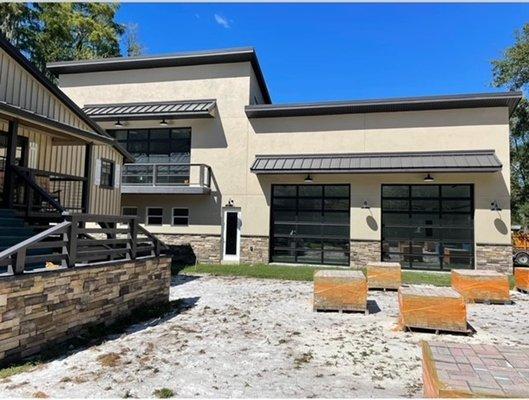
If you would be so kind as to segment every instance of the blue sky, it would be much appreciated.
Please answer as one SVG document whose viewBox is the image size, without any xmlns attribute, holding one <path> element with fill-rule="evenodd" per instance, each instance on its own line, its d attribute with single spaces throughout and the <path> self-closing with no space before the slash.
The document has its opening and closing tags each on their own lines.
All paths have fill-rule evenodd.
<svg viewBox="0 0 529 400">
<path fill-rule="evenodd" d="M 152 4 L 123 3 L 117 18 L 122 23 L 137 23 L 140 41 L 145 47 L 145 54 L 153 54 L 247 46 L 255 46 L 274 103 L 395 97 L 497 91 L 491 85 L 491 61 L 501 57 L 505 48 L 514 43 L 514 32 L 529 21 L 529 4 L 170 4 L 164 3 Z"/>
</svg>

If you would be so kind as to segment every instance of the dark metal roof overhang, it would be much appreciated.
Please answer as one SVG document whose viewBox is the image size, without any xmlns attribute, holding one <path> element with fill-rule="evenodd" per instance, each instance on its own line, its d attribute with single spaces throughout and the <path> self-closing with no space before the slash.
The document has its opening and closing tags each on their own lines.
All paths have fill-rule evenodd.
<svg viewBox="0 0 529 400">
<path fill-rule="evenodd" d="M 347 101 L 270 105 L 272 104 L 250 105 L 245 107 L 245 112 L 249 118 L 264 118 L 310 116 L 383 112 L 416 111 L 450 109 L 493 107 L 508 107 L 510 115 L 514 110 L 523 96 L 521 91 L 511 91 L 513 92 L 486 93 L 455 95 L 399 98 Z"/>
<path fill-rule="evenodd" d="M 187 66 L 211 64 L 233 63 L 240 62 L 250 62 L 255 74 L 266 103 L 271 103 L 271 97 L 268 90 L 263 73 L 261 69 L 255 49 L 250 47 L 237 48 L 203 51 L 184 52 L 172 54 L 153 56 L 123 57 L 90 60 L 62 61 L 47 64 L 47 69 L 56 74 L 65 74 L 95 72 L 106 71 L 119 71 L 137 69 L 158 68 L 178 66 Z"/>
<path fill-rule="evenodd" d="M 174 119 L 213 118 L 216 110 L 216 100 L 208 99 L 210 100 L 198 100 L 163 102 L 122 103 L 114 104 L 108 104 L 86 105 L 82 110 L 95 121 L 126 120 Z"/>
<path fill-rule="evenodd" d="M 251 171 L 256 174 L 283 174 L 306 173 L 387 173 L 420 172 L 428 173 L 435 172 L 495 172 L 501 170 L 502 164 L 495 154 L 494 150 L 474 150 L 472 151 L 419 152 L 393 153 L 369 153 L 347 154 L 297 155 L 258 155 L 251 167 Z"/>
</svg>

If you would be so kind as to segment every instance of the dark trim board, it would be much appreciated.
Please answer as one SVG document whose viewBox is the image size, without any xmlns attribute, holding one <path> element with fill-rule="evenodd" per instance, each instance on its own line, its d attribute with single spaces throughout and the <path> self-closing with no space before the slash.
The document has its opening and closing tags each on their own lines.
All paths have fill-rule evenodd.
<svg viewBox="0 0 529 400">
<path fill-rule="evenodd" d="M 244 108 L 248 118 L 267 118 L 348 114 L 383 112 L 419 111 L 430 110 L 458 109 L 471 108 L 494 107 L 508 107 L 510 116 L 522 98 L 522 92 L 518 91 L 510 92 L 488 93 L 436 96 L 379 99 L 330 102 L 303 103 L 287 104 L 265 104 L 249 105 Z"/>
<path fill-rule="evenodd" d="M 243 48 L 235 48 L 205 51 L 185 52 L 165 55 L 151 56 L 128 57 L 73 61 L 65 61 L 50 63 L 46 67 L 55 74 L 69 74 L 108 71 L 122 71 L 126 70 L 198 65 L 249 62 L 251 63 L 262 93 L 264 101 L 271 104 L 271 99 L 262 70 L 261 70 L 255 49 L 251 47 L 245 47 Z"/>
</svg>

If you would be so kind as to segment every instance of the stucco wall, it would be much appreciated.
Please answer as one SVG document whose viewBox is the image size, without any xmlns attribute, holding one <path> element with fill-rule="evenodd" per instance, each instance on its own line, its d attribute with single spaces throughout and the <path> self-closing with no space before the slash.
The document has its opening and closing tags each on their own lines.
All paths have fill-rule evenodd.
<svg viewBox="0 0 529 400">
<path fill-rule="evenodd" d="M 201 234 L 221 234 L 221 208 L 230 198 L 242 211 L 242 235 L 259 237 L 269 235 L 270 189 L 272 183 L 303 183 L 304 175 L 285 175 L 257 176 L 249 171 L 257 154 L 296 154 L 466 150 L 493 149 L 504 166 L 499 173 L 485 173 L 433 174 L 436 183 L 474 183 L 475 205 L 475 242 L 483 244 L 510 244 L 510 174 L 508 108 L 489 108 L 358 114 L 285 118 L 247 119 L 243 107 L 252 102 L 254 94 L 260 94 L 249 63 L 228 64 L 79 74 L 61 76 L 62 89 L 79 104 L 216 98 L 219 114 L 212 120 L 174 120 L 170 126 L 192 128 L 191 163 L 207 163 L 212 167 L 215 187 L 211 196 L 141 196 L 123 195 L 123 205 L 138 205 L 142 214 L 147 206 L 164 206 L 166 224 L 162 227 L 148 227 L 154 232 Z M 423 183 L 424 174 L 385 174 L 327 175 L 315 174 L 314 183 L 347 183 L 351 185 L 351 240 L 380 241 L 380 188 L 382 183 Z M 171 207 L 186 207 L 190 208 L 190 225 L 186 227 L 170 227 Z M 128 128 L 157 127 L 159 121 L 131 122 Z M 502 211 L 490 212 L 491 201 L 498 201 Z M 365 210 L 360 208 L 365 199 L 372 208 Z M 110 122 L 103 127 L 114 128 Z"/>
</svg>

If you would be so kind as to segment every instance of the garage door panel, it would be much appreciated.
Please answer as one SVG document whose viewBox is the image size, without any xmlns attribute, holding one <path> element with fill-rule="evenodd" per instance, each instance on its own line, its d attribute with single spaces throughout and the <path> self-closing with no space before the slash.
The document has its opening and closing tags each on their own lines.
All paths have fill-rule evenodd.
<svg viewBox="0 0 529 400">
<path fill-rule="evenodd" d="M 272 191 L 272 211 L 271 236 L 272 240 L 271 261 L 311 264 L 349 265 L 350 251 L 350 190 L 349 185 L 274 185 Z"/>
</svg>

